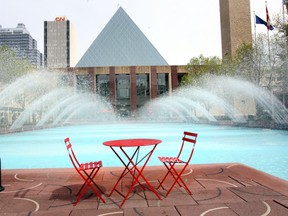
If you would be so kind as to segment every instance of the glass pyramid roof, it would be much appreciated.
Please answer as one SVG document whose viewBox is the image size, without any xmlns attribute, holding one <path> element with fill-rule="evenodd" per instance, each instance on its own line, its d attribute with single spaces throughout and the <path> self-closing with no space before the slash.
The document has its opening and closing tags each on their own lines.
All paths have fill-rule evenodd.
<svg viewBox="0 0 288 216">
<path fill-rule="evenodd" d="M 140 66 L 169 65 L 166 61 L 152 44 L 146 37 L 124 10 L 120 7 L 107 24 L 85 53 L 75 67 L 86 67 L 109 66 Z"/>
</svg>

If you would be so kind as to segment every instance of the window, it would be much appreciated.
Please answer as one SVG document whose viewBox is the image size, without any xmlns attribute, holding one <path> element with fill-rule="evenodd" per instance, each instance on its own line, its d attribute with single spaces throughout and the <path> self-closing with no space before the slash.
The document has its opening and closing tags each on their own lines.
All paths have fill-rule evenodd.
<svg viewBox="0 0 288 216">
<path fill-rule="evenodd" d="M 149 74 L 137 74 L 136 82 L 137 100 L 137 106 L 143 106 L 145 102 L 147 102 L 150 98 L 150 91 L 149 78 Z"/>
<path fill-rule="evenodd" d="M 101 96 L 107 97 L 107 99 L 110 95 L 110 88 L 109 75 L 96 75 L 96 93 L 100 95 Z"/>
<path fill-rule="evenodd" d="M 157 74 L 157 95 L 161 95 L 166 93 L 167 91 L 168 93 L 168 74 L 160 73 L 162 74 Z"/>
<path fill-rule="evenodd" d="M 76 87 L 78 91 L 83 92 L 88 92 L 89 90 L 89 82 L 88 75 L 77 75 L 76 78 Z"/>
</svg>

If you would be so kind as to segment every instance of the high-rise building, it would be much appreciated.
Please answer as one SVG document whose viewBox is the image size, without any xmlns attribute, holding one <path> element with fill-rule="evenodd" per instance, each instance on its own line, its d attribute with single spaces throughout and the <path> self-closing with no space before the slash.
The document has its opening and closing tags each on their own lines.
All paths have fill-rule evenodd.
<svg viewBox="0 0 288 216">
<path fill-rule="evenodd" d="M 31 64 L 37 67 L 38 69 L 42 67 L 43 63 L 42 59 L 43 55 L 37 49 L 37 41 L 34 39 L 32 37 L 28 31 L 23 23 L 19 23 L 16 28 L 2 28 L 1 24 L 0 26 L 0 46 L 7 46 L 11 48 L 15 53 L 17 58 L 22 59 L 28 60 Z"/>
<path fill-rule="evenodd" d="M 239 46 L 244 42 L 251 43 L 252 41 L 251 25 L 250 0 L 219 0 L 220 4 L 220 16 L 221 28 L 222 50 L 222 58 L 224 59 L 229 58 L 234 55 Z"/>
<path fill-rule="evenodd" d="M 44 63 L 45 67 L 52 68 L 60 68 L 73 67 L 77 64 L 78 58 L 78 47 L 77 40 L 78 42 L 77 34 L 73 26 L 69 20 L 65 17 L 56 17 L 54 21 L 45 21 L 44 24 Z"/>
</svg>

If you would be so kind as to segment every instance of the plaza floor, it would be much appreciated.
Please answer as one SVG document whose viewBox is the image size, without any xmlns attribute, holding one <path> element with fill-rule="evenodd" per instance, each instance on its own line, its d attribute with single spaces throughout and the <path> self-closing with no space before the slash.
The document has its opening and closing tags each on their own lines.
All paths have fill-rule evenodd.
<svg viewBox="0 0 288 216">
<path fill-rule="evenodd" d="M 175 216 L 197 215 L 206 216 L 216 215 L 227 216 L 239 215 L 243 216 L 276 215 L 288 215 L 288 181 L 270 175 L 239 163 L 228 163 L 226 164 L 211 164 L 191 165 L 183 177 L 186 183 L 192 191 L 193 195 L 188 195 L 184 189 L 176 186 L 168 197 L 163 197 L 172 179 L 171 179 L 158 191 L 163 199 L 159 200 L 150 190 L 143 190 L 139 185 L 133 192 L 122 208 L 118 208 L 123 198 L 115 192 L 109 198 L 108 195 L 121 172 L 122 167 L 103 167 L 97 175 L 96 181 L 104 192 L 103 197 L 107 204 L 101 202 L 92 191 L 88 191 L 82 200 L 74 207 L 73 203 L 76 199 L 76 194 L 83 181 L 74 169 L 34 169 L 2 170 L 2 186 L 6 189 L 0 193 L 0 215 L 12 216 L 17 215 L 47 215 L 74 216 L 79 215 L 118 216 L 122 215 Z M 158 166 L 150 166 L 145 169 L 145 175 L 151 184 L 156 187 L 163 175 L 166 167 Z M 119 190 L 126 192 L 131 181 L 128 176 L 122 180 Z"/>
</svg>

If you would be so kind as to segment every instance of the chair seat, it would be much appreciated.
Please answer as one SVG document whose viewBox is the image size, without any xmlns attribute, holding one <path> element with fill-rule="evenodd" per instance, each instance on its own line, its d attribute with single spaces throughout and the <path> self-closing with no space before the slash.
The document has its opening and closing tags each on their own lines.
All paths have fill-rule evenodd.
<svg viewBox="0 0 288 216">
<path fill-rule="evenodd" d="M 102 166 L 102 161 L 88 162 L 84 163 L 80 163 L 77 158 L 73 150 L 71 142 L 69 137 L 68 137 L 64 139 L 64 140 L 68 153 L 70 159 L 75 169 L 84 181 L 84 182 L 81 187 L 77 194 L 77 199 L 74 203 L 73 205 L 76 206 L 77 204 L 86 192 L 89 186 L 91 188 L 97 197 L 99 197 L 103 203 L 106 203 L 104 199 L 102 197 L 100 193 L 104 194 L 103 193 L 103 192 L 99 186 L 98 186 L 94 180 L 95 177 L 98 172 Z"/>
<path fill-rule="evenodd" d="M 80 164 L 79 170 L 81 171 L 84 170 L 88 170 L 96 168 L 98 168 L 102 167 L 102 161 L 98 161 L 96 162 L 92 162 L 84 163 Z"/>
<path fill-rule="evenodd" d="M 167 169 L 167 171 L 165 175 L 160 182 L 158 187 L 157 188 L 163 187 L 163 182 L 167 179 L 168 175 L 172 176 L 174 180 L 172 184 L 168 190 L 165 196 L 167 197 L 171 191 L 173 187 L 177 184 L 180 187 L 184 186 L 184 187 L 189 195 L 192 195 L 192 193 L 186 184 L 184 179 L 182 179 L 182 175 L 184 172 L 187 166 L 188 166 L 193 154 L 196 141 L 198 134 L 192 132 L 184 131 L 182 139 L 182 143 L 179 152 L 176 157 L 165 157 L 161 156 L 157 158 L 164 164 Z M 185 151 L 190 153 L 185 156 L 184 155 L 186 154 L 181 154 Z M 180 157 L 183 159 L 183 157 L 185 161 L 181 160 Z M 176 168 L 177 165 L 177 170 Z"/>
<path fill-rule="evenodd" d="M 158 157 L 159 160 L 164 163 L 183 163 L 185 162 L 180 159 L 176 157 Z"/>
</svg>

